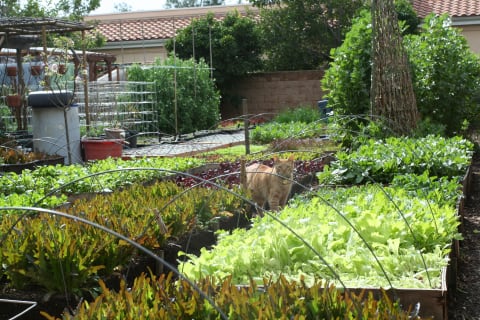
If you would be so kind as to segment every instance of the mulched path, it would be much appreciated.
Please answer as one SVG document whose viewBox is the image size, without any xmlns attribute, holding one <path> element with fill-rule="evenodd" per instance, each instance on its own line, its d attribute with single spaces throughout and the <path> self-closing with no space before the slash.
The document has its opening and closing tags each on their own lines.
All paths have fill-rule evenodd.
<svg viewBox="0 0 480 320">
<path fill-rule="evenodd" d="M 477 152 L 473 160 L 471 168 L 471 181 L 469 194 L 465 200 L 465 207 L 462 228 L 462 233 L 465 239 L 460 242 L 460 255 L 458 261 L 457 283 L 456 288 L 453 288 L 453 292 L 450 292 L 448 319 L 460 320 L 473 319 L 480 319 L 480 156 Z"/>
</svg>

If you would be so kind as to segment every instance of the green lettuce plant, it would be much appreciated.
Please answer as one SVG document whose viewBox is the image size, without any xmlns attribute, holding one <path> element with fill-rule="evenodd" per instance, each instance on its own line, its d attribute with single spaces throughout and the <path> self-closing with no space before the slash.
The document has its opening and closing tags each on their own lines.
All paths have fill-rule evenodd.
<svg viewBox="0 0 480 320">
<path fill-rule="evenodd" d="M 455 202 L 440 206 L 421 195 L 414 197 L 400 187 L 383 188 L 377 185 L 368 185 L 361 187 L 322 189 L 306 199 L 295 201 L 278 215 L 256 219 L 249 230 L 236 230 L 231 234 L 221 234 L 217 245 L 211 250 L 204 249 L 199 256 L 187 255 L 190 259 L 178 267 L 188 278 L 199 279 L 211 276 L 221 279 L 231 276 L 234 283 L 245 284 L 251 279 L 261 282 L 264 277 L 278 278 L 281 274 L 292 280 L 303 278 L 311 284 L 316 277 L 349 287 L 385 287 L 440 288 L 442 268 L 448 264 L 448 254 L 452 239 L 460 238 L 457 228 L 459 223 L 455 208 Z"/>
</svg>

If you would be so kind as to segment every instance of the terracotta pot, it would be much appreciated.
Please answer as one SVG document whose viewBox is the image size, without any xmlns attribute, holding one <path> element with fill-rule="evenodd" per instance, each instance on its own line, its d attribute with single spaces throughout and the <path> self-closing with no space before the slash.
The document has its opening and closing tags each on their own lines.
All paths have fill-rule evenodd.
<svg viewBox="0 0 480 320">
<path fill-rule="evenodd" d="M 22 105 L 22 98 L 21 96 L 17 94 L 18 95 L 7 95 L 6 98 L 6 102 L 9 107 L 21 107 Z"/>
<path fill-rule="evenodd" d="M 41 74 L 42 66 L 40 65 L 32 65 L 30 68 L 30 72 L 32 76 L 37 76 Z"/>
<path fill-rule="evenodd" d="M 118 158 L 122 156 L 123 147 L 124 141 L 123 139 L 102 139 L 88 138 L 84 138 L 81 142 L 84 153 L 84 157 L 86 161 L 93 160 L 98 160 L 105 159 L 110 157 L 114 158 Z"/>
<path fill-rule="evenodd" d="M 7 66 L 6 71 L 8 76 L 13 77 L 13 76 L 17 76 L 17 67 L 15 66 Z"/>
</svg>

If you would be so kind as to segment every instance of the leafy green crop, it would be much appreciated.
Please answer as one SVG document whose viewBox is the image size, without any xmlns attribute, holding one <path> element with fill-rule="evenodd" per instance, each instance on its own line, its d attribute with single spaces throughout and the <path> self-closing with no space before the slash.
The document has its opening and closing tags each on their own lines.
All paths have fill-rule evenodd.
<svg viewBox="0 0 480 320">
<path fill-rule="evenodd" d="M 330 167 L 326 167 L 324 171 L 318 175 L 320 181 L 324 183 L 347 184 L 352 184 L 371 182 L 390 183 L 396 175 L 409 174 L 422 175 L 425 171 L 431 176 L 454 178 L 464 175 L 473 155 L 473 143 L 460 137 L 447 138 L 431 135 L 423 138 L 391 137 L 384 140 L 378 140 L 370 139 L 356 150 L 351 152 L 343 151 L 336 154 L 337 161 L 332 162 Z"/>
<path fill-rule="evenodd" d="M 290 108 L 286 110 L 279 113 L 274 119 L 275 122 L 280 123 L 284 123 L 299 122 L 308 123 L 317 122 L 322 116 L 317 108 L 313 108 L 310 106 L 302 106 L 294 108 Z"/>
<path fill-rule="evenodd" d="M 294 138 L 299 139 L 317 137 L 325 133 L 325 125 L 318 122 L 313 122 L 309 123 L 299 122 L 282 123 L 274 122 L 269 122 L 254 128 L 251 132 L 251 138 L 252 142 L 260 144 L 266 144 L 278 139 L 285 139 Z"/>
<path fill-rule="evenodd" d="M 25 170 L 20 174 L 8 173 L 0 177 L 0 194 L 4 196 L 0 198 L 0 206 L 32 206 L 55 207 L 65 202 L 67 195 L 88 192 L 100 192 L 111 191 L 135 183 L 149 181 L 170 175 L 172 170 L 182 172 L 194 167 L 198 167 L 206 161 L 201 159 L 191 158 L 166 158 L 153 157 L 129 160 L 115 159 L 111 158 L 91 163 L 85 166 L 77 165 L 65 166 L 61 165 L 41 167 L 33 171 Z M 47 195 L 58 189 L 60 192 L 47 197 Z M 140 170 L 120 170 L 138 168 Z M 114 172 L 107 172 L 111 170 L 119 170 Z"/>
<path fill-rule="evenodd" d="M 459 224 L 454 205 L 450 204 L 442 206 L 427 201 L 425 197 L 411 197 L 403 188 L 393 187 L 382 189 L 378 186 L 370 185 L 343 189 L 321 190 L 307 201 L 298 200 L 275 217 L 268 216 L 256 219 L 250 230 L 237 230 L 230 235 L 222 234 L 218 243 L 211 251 L 203 250 L 199 258 L 189 254 L 190 259 L 179 267 L 186 275 L 197 279 L 209 276 L 224 278 L 232 274 L 235 283 L 248 283 L 250 277 L 260 282 L 265 277 L 278 277 L 284 274 L 287 278 L 298 280 L 301 275 L 311 282 L 318 278 L 334 281 L 350 287 L 387 287 L 438 288 L 441 283 L 441 269 L 447 265 L 449 248 L 452 239 L 460 237 L 457 228 Z"/>
</svg>

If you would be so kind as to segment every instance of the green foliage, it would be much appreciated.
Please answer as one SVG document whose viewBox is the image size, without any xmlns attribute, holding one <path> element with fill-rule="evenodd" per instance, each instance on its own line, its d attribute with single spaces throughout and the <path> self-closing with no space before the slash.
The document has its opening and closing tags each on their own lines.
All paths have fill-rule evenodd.
<svg viewBox="0 0 480 320">
<path fill-rule="evenodd" d="M 250 135 L 251 140 L 253 143 L 266 144 L 276 140 L 282 140 L 292 138 L 299 139 L 316 137 L 325 133 L 325 124 L 318 122 L 309 122 L 311 123 L 298 122 L 284 123 L 270 122 L 258 126 L 251 130 Z"/>
<path fill-rule="evenodd" d="M 371 139 L 354 151 L 341 151 L 335 154 L 337 160 L 333 162 L 320 173 L 318 177 L 322 183 L 349 184 L 368 183 L 372 182 L 383 183 L 390 183 L 396 175 L 412 174 L 421 175 L 427 172 L 429 176 L 457 178 L 465 174 L 467 168 L 470 164 L 473 153 L 473 143 L 459 137 L 446 138 L 431 135 L 423 138 L 401 138 L 391 137 L 384 140 L 377 140 Z"/>
<path fill-rule="evenodd" d="M 469 49 L 464 38 L 459 31 L 448 25 L 446 16 L 436 18 L 431 16 L 427 19 L 423 30 L 420 34 L 406 36 L 404 42 L 409 58 L 412 64 L 413 85 L 419 111 L 426 124 L 421 126 L 422 130 L 432 128 L 437 132 L 444 127 L 446 134 L 451 135 L 459 134 L 465 125 L 465 120 L 472 123 L 478 113 L 478 104 L 473 100 L 479 87 L 479 81 L 480 64 L 478 59 Z M 361 123 L 366 123 L 362 119 L 370 113 L 371 41 L 371 20 L 369 12 L 364 11 L 355 22 L 342 45 L 338 48 L 332 51 L 334 61 L 326 72 L 322 82 L 323 89 L 328 92 L 329 105 L 333 108 L 341 124 L 346 124 L 347 130 L 358 130 L 357 123 L 350 117 L 359 117 Z"/>
<path fill-rule="evenodd" d="M 127 247 L 112 236 L 107 235 L 103 231 L 63 218 L 57 218 L 50 216 L 43 216 L 30 218 L 26 217 L 14 227 L 16 231 L 9 233 L 2 243 L 1 257 L 2 263 L 2 270 L 15 288 L 22 288 L 28 285 L 36 285 L 40 286 L 49 292 L 67 292 L 82 296 L 87 292 L 93 294 L 100 275 L 110 275 L 116 266 L 126 264 L 133 252 L 133 248 Z M 7 215 L 2 217 L 0 234 L 4 234 L 17 219 L 17 215 Z"/>
<path fill-rule="evenodd" d="M 183 278 L 177 281 L 171 275 L 159 277 L 142 275 L 136 279 L 132 288 L 127 288 L 126 282 L 122 281 L 118 292 L 109 289 L 101 281 L 102 294 L 91 303 L 83 302 L 73 317 L 67 313 L 63 315 L 65 319 L 138 319 L 223 319 L 219 313 L 198 291 L 207 293 L 216 305 L 228 319 L 388 319 L 412 319 L 406 310 L 402 310 L 397 302 L 392 301 L 384 290 L 379 298 L 374 298 L 372 293 L 342 293 L 333 286 L 317 281 L 314 286 L 307 286 L 303 281 L 291 282 L 282 277 L 276 281 L 264 279 L 263 286 L 258 286 L 252 281 L 248 287 L 237 287 L 228 279 L 221 281 L 205 279 L 194 286 Z M 48 320 L 56 320 L 55 318 L 42 313 Z"/>
<path fill-rule="evenodd" d="M 282 123 L 299 122 L 308 123 L 317 122 L 321 117 L 320 111 L 316 108 L 314 108 L 307 106 L 300 106 L 296 108 L 290 108 L 279 113 L 273 120 L 278 123 Z"/>
<path fill-rule="evenodd" d="M 259 25 L 261 30 L 262 43 L 266 57 L 264 66 L 268 70 L 302 70 L 317 69 L 329 59 L 329 51 L 341 44 L 345 32 L 350 26 L 356 11 L 364 5 L 366 1 L 356 0 L 319 1 L 311 0 L 307 1 L 291 0 L 277 1 L 279 5 L 271 6 L 271 2 L 253 1 L 253 4 L 261 8 L 261 21 Z M 335 21 L 334 25 L 330 21 Z"/>
<path fill-rule="evenodd" d="M 69 20 L 80 21 L 89 13 L 100 7 L 100 0 L 84 0 L 78 1 L 58 0 L 45 3 L 34 0 L 29 0 L 20 2 L 15 0 L 2 0 L 2 16 L 15 17 L 58 17 L 65 18 Z"/>
<path fill-rule="evenodd" d="M 158 130 L 163 133 L 179 135 L 212 128 L 216 126 L 220 117 L 219 111 L 220 97 L 210 76 L 210 69 L 203 59 L 197 63 L 192 60 L 182 60 L 171 56 L 163 61 L 157 59 L 152 67 L 144 68 L 139 65 L 134 65 L 128 69 L 128 81 L 144 81 L 156 83 L 156 106 L 158 114 Z"/>
<path fill-rule="evenodd" d="M 57 218 L 50 216 L 25 217 L 15 227 L 15 231 L 10 230 L 18 215 L 3 215 L 0 225 L 0 234 L 4 235 L 9 232 L 2 244 L 0 259 L 2 263 L 2 270 L 15 288 L 21 288 L 27 285 L 37 284 L 50 292 L 66 292 L 81 295 L 95 287 L 99 277 L 109 276 L 115 268 L 125 267 L 136 250 L 124 241 L 117 239 L 101 230 L 79 223 L 75 219 Z M 167 241 L 174 241 L 195 230 L 211 229 L 217 220 L 229 216 L 234 212 L 241 212 L 242 201 L 240 197 L 222 189 L 195 188 L 186 191 L 173 182 L 167 181 L 148 186 L 136 185 L 111 194 L 100 194 L 93 197 L 74 201 L 66 211 L 73 216 L 78 216 L 108 228 L 136 241 L 148 249 L 165 248 Z"/>
<path fill-rule="evenodd" d="M 477 118 L 480 108 L 474 97 L 480 86 L 480 60 L 470 49 L 466 40 L 458 29 L 450 26 L 450 19 L 446 14 L 436 18 L 432 13 L 425 20 L 423 33 L 405 38 L 405 45 L 408 51 L 409 58 L 414 70 L 414 87 L 417 100 L 418 108 L 423 117 L 431 120 L 431 122 L 445 125 L 447 134 L 461 134 L 464 120 L 472 121 Z"/>
<path fill-rule="evenodd" d="M 361 116 L 369 113 L 370 105 L 371 65 L 370 61 L 371 53 L 371 39 L 372 33 L 370 12 L 365 10 L 361 12 L 360 16 L 354 20 L 351 30 L 348 32 L 342 45 L 337 48 L 332 50 L 332 54 L 334 61 L 326 72 L 322 81 L 323 89 L 327 91 L 328 104 L 333 108 L 336 116 L 352 115 Z"/>
<path fill-rule="evenodd" d="M 204 160 L 197 158 L 162 158 L 153 157 L 130 160 L 115 159 L 111 158 L 94 162 L 86 166 L 78 165 L 69 165 L 43 166 L 33 171 L 25 170 L 20 174 L 11 172 L 0 176 L 0 194 L 4 195 L 0 199 L 0 207 L 19 206 L 39 206 L 52 208 L 65 203 L 67 194 L 75 194 L 87 192 L 109 192 L 135 183 L 149 181 L 170 175 L 170 170 L 183 171 L 204 164 Z M 137 169 L 103 173 L 108 171 L 122 168 Z M 60 194 L 49 195 L 53 190 L 60 189 Z M 5 211 L 0 211 L 0 215 L 4 215 Z"/>
<path fill-rule="evenodd" d="M 223 20 L 217 20 L 212 13 L 206 15 L 205 17 L 193 20 L 189 26 L 179 31 L 175 39 L 168 40 L 165 46 L 169 53 L 174 53 L 182 59 L 189 59 L 193 57 L 197 60 L 203 60 L 208 62 L 213 70 L 213 75 L 223 95 L 225 95 L 225 89 L 229 88 L 235 84 L 239 77 L 260 69 L 261 65 L 260 54 L 261 56 L 259 37 L 256 24 L 252 18 L 248 17 L 242 17 L 239 12 L 232 12 L 227 14 Z"/>
<path fill-rule="evenodd" d="M 407 0 L 395 0 L 394 2 L 398 20 L 404 23 L 404 28 L 403 34 L 416 34 L 418 31 L 418 27 L 421 23 L 421 19 L 417 15 L 412 5 L 411 1 Z"/>
<path fill-rule="evenodd" d="M 165 8 L 167 9 L 176 8 L 182 8 L 201 7 L 212 6 L 225 5 L 225 1 L 223 0 L 167 0 L 165 4 Z"/>
<path fill-rule="evenodd" d="M 247 230 L 236 230 L 231 234 L 222 234 L 216 246 L 212 250 L 203 249 L 198 257 L 189 254 L 190 259 L 179 267 L 188 278 L 199 279 L 210 276 L 221 279 L 232 276 L 232 282 L 240 284 L 248 284 L 251 278 L 261 284 L 263 277 L 276 279 L 281 275 L 291 280 L 303 279 L 309 285 L 319 278 L 339 284 L 334 273 L 338 274 L 343 284 L 350 287 L 440 288 L 442 269 L 448 262 L 449 247 L 453 238 L 460 238 L 457 228 L 459 223 L 455 208 L 455 201 L 443 206 L 431 201 L 429 192 L 413 197 L 400 187 L 381 188 L 378 184 L 358 187 L 329 189 L 324 187 L 305 199 L 298 198 L 276 216 L 267 216 L 255 219 L 251 228 Z"/>
<path fill-rule="evenodd" d="M 222 189 L 203 188 L 199 187 L 187 190 L 178 186 L 173 181 L 164 181 L 150 186 L 134 185 L 120 191 L 106 195 L 100 194 L 91 199 L 76 201 L 67 212 L 76 215 L 81 214 L 89 217 L 100 224 L 131 238 L 138 238 L 149 239 L 143 245 L 152 249 L 164 246 L 166 240 L 172 238 L 177 239 L 195 229 L 208 229 L 215 220 L 230 213 L 240 211 L 242 204 L 240 197 Z M 167 229 L 162 231 L 157 222 L 160 215 Z"/>
</svg>

